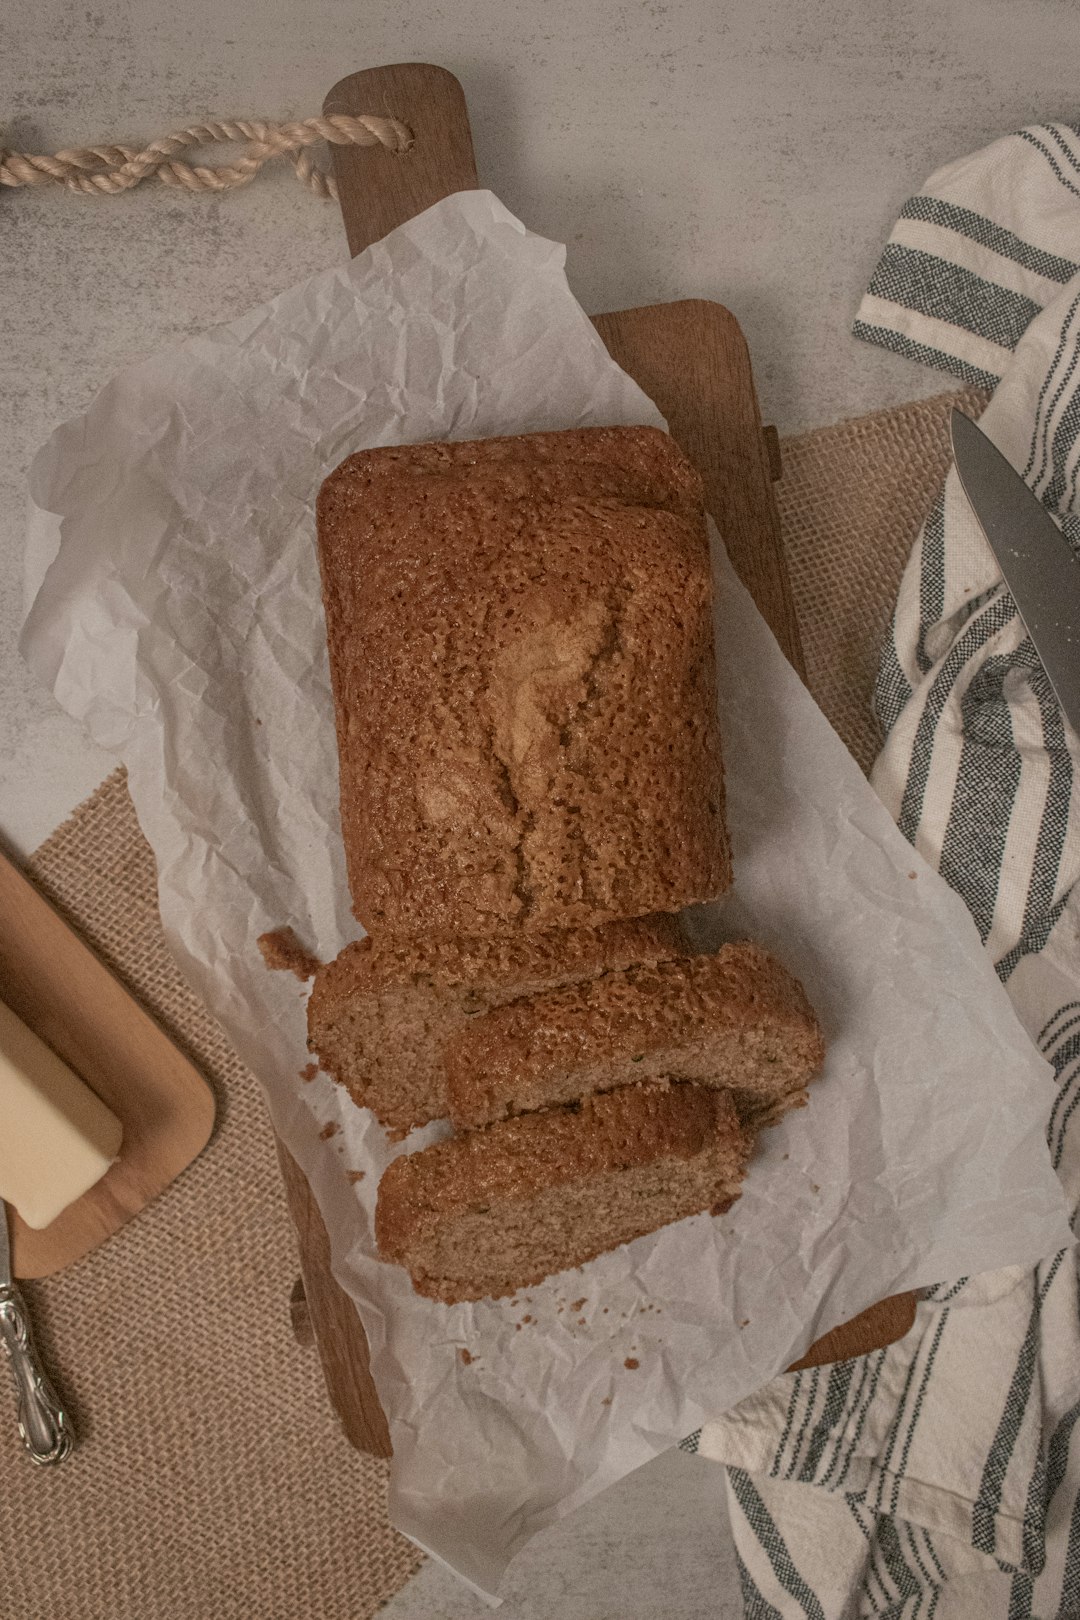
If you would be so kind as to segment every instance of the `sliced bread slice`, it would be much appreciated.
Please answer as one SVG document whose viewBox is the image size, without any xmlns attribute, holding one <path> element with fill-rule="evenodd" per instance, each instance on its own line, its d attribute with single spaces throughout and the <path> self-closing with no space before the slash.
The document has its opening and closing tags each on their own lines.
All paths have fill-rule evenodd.
<svg viewBox="0 0 1080 1620">
<path fill-rule="evenodd" d="M 514 1000 L 470 1021 L 447 1041 L 446 1056 L 450 1115 L 457 1127 L 470 1128 L 613 1089 L 633 1081 L 662 1076 L 732 1090 L 747 1117 L 759 1126 L 805 1100 L 805 1087 L 822 1066 L 824 1045 L 818 1022 L 799 983 L 759 946 L 748 942 L 724 945 L 717 953 L 636 965 L 581 982 Z"/>
<path fill-rule="evenodd" d="M 366 938 L 348 945 L 335 960 L 318 969 L 307 1009 L 309 1044 L 323 1068 L 345 1087 L 359 1104 L 371 1107 L 382 1123 L 399 1133 L 448 1114 L 443 1047 L 474 1017 L 515 998 L 636 964 L 646 966 L 684 954 L 688 949 L 674 917 L 658 914 L 638 920 L 588 928 L 477 938 Z"/>
<path fill-rule="evenodd" d="M 754 1140 L 741 1126 L 730 1096 L 706 1088 L 657 1082 L 628 1087 L 570 1106 L 503 1121 L 394 1159 L 382 1176 L 377 1201 L 376 1236 L 382 1257 L 407 1267 L 417 1293 L 449 1303 L 508 1295 L 672 1222 L 708 1210 L 721 1213 L 737 1196 Z"/>
</svg>

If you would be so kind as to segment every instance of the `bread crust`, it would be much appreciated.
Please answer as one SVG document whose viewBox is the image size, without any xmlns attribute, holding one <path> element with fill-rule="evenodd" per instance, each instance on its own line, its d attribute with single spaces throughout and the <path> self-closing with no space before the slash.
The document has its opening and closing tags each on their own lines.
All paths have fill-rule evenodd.
<svg viewBox="0 0 1080 1620">
<path fill-rule="evenodd" d="M 524 994 L 636 964 L 647 965 L 686 954 L 689 949 L 674 916 L 657 914 L 593 929 L 570 929 L 486 936 L 369 936 L 346 946 L 332 962 L 318 967 L 307 1009 L 308 1043 L 324 1070 L 345 1087 L 358 1104 L 371 1107 L 383 1124 L 399 1133 L 448 1114 L 444 1044 L 476 1016 Z"/>
<path fill-rule="evenodd" d="M 627 1083 L 636 1074 L 644 1079 L 661 1075 L 724 1087 L 764 1102 L 804 1089 L 824 1062 L 824 1043 L 818 1021 L 799 982 L 759 945 L 747 941 L 724 945 L 719 951 L 611 971 L 595 978 L 510 1001 L 470 1020 L 448 1039 L 446 1050 L 447 1088 L 451 1119 L 458 1128 L 468 1128 Z"/>
<path fill-rule="evenodd" d="M 342 830 L 355 913 L 372 932 L 464 934 L 593 925 L 716 897 L 731 880 L 716 700 L 709 555 L 700 477 L 667 435 L 653 428 L 607 428 L 370 450 L 353 455 L 325 481 L 318 499 L 318 538 L 339 749 Z"/>
<path fill-rule="evenodd" d="M 550 1191 L 601 1182 L 606 1176 L 659 1166 L 677 1177 L 679 1165 L 707 1166 L 698 1211 L 735 1198 L 752 1146 L 729 1096 L 698 1087 L 657 1082 L 628 1087 L 586 1100 L 577 1108 L 559 1108 L 502 1121 L 399 1157 L 388 1166 L 381 1179 L 376 1214 L 376 1238 L 381 1256 L 409 1269 L 418 1292 L 448 1301 L 486 1296 L 488 1278 L 478 1278 L 473 1292 L 467 1276 L 441 1277 L 424 1269 L 424 1247 L 452 1230 L 455 1221 L 490 1217 L 494 1226 L 516 1212 L 526 1223 L 531 1202 Z M 559 1266 L 520 1264 L 506 1279 L 505 1293 L 540 1281 L 552 1271 L 583 1263 L 606 1245 L 584 1252 L 569 1228 Z M 645 1212 L 639 1230 L 614 1236 L 609 1248 L 664 1224 L 653 1209 Z M 675 1219 L 692 1211 L 680 1208 Z"/>
</svg>

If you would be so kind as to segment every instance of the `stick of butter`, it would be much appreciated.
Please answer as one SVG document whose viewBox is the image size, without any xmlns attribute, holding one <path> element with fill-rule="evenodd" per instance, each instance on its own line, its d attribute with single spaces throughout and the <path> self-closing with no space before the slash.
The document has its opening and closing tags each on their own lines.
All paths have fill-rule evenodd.
<svg viewBox="0 0 1080 1620">
<path fill-rule="evenodd" d="M 100 1099 L 7 1006 L 0 1002 L 0 1197 L 13 1205 L 29 1228 L 42 1229 L 101 1178 L 119 1153 L 122 1125 Z"/>
</svg>

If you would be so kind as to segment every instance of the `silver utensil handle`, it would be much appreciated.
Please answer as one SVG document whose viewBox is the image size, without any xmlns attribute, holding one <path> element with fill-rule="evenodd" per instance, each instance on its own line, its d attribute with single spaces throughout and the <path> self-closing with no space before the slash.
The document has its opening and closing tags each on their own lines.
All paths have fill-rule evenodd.
<svg viewBox="0 0 1080 1620">
<path fill-rule="evenodd" d="M 20 1292 L 13 1284 L 0 1287 L 0 1334 L 11 1360 L 16 1390 L 18 1427 L 25 1445 L 34 1461 L 41 1464 L 57 1463 L 69 1454 L 73 1440 L 72 1427 L 37 1357 L 25 1304 Z"/>
</svg>

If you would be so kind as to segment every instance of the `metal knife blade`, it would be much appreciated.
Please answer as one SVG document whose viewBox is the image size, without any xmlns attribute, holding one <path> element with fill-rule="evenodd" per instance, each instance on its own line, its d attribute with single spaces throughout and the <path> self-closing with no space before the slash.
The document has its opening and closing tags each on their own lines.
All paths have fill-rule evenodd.
<svg viewBox="0 0 1080 1620">
<path fill-rule="evenodd" d="M 1080 732 L 1080 561 L 1038 498 L 993 443 L 972 420 L 954 408 L 950 419 L 953 455 L 964 492 L 995 557 L 1063 711 L 1076 731 Z"/>
<path fill-rule="evenodd" d="M 23 1297 L 12 1276 L 7 1208 L 0 1198 L 0 1338 L 10 1357 L 16 1392 L 18 1427 L 24 1443 L 34 1461 L 42 1465 L 61 1462 L 70 1452 L 74 1438 L 71 1423 L 39 1362 Z"/>
</svg>

